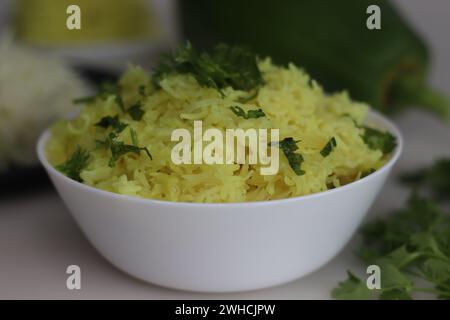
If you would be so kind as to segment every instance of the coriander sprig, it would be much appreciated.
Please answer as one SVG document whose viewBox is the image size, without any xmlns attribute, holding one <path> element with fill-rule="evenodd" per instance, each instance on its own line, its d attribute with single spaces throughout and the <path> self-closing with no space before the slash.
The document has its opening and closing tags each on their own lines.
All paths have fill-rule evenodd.
<svg viewBox="0 0 450 320">
<path fill-rule="evenodd" d="M 412 299 L 412 294 L 416 292 L 427 292 L 435 294 L 439 299 L 450 299 L 450 217 L 441 210 L 432 200 L 424 198 L 413 192 L 405 208 L 396 211 L 386 218 L 377 220 L 364 226 L 361 231 L 363 243 L 357 255 L 366 263 L 379 265 L 381 270 L 381 290 L 369 290 L 364 282 L 349 271 L 347 280 L 343 281 L 332 292 L 333 297 L 339 299 L 366 299 L 370 298 L 389 299 Z M 419 287 L 414 284 L 418 279 L 425 283 L 425 287 Z"/>
</svg>

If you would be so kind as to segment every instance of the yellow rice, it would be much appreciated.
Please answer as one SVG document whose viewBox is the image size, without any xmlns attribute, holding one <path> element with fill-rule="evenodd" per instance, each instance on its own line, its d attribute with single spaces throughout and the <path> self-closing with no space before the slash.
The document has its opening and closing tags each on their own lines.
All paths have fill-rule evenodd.
<svg viewBox="0 0 450 320">
<path fill-rule="evenodd" d="M 47 145 L 47 155 L 53 165 L 61 164 L 72 154 L 78 144 L 89 151 L 91 155 L 89 165 L 80 173 L 85 184 L 112 192 L 144 198 L 191 202 L 234 202 L 272 200 L 316 193 L 359 179 L 363 171 L 381 167 L 385 161 L 381 151 L 369 149 L 361 138 L 362 130 L 356 125 L 364 122 L 369 109 L 367 105 L 352 101 L 346 92 L 329 95 L 302 70 L 291 64 L 286 68 L 273 65 L 268 59 L 258 62 L 265 81 L 256 98 L 246 103 L 236 103 L 239 98 L 247 97 L 250 93 L 226 88 L 224 98 L 216 89 L 201 87 L 191 75 L 172 75 L 161 81 L 161 89 L 155 89 L 148 74 L 138 67 L 130 67 L 120 80 L 124 102 L 129 105 L 140 99 L 138 87 L 145 83 L 149 97 L 142 101 L 145 113 L 141 121 L 134 121 L 128 116 L 122 116 L 121 121 L 130 125 L 118 135 L 121 141 L 131 144 L 130 127 L 136 131 L 140 146 L 147 147 L 153 157 L 152 161 L 145 155 L 128 154 L 121 157 L 113 168 L 109 167 L 110 151 L 96 148 L 95 139 L 105 139 L 105 129 L 94 126 L 104 116 L 112 116 L 121 113 L 113 95 L 103 100 L 98 98 L 95 103 L 85 106 L 74 120 L 62 120 L 53 126 L 51 138 Z M 277 174 L 264 176 L 259 174 L 259 165 L 226 164 L 222 165 L 192 164 L 175 165 L 171 159 L 171 151 L 176 142 L 171 142 L 171 131 L 180 128 L 186 128 L 192 132 L 194 120 L 203 120 L 203 130 L 210 128 L 226 129 L 241 128 L 276 128 L 280 130 L 280 140 L 289 136 L 298 141 L 299 152 L 304 158 L 301 168 L 307 173 L 298 177 L 290 166 L 285 156 L 280 151 L 280 167 Z M 255 119 L 245 119 L 237 116 L 230 110 L 230 106 L 239 106 L 245 110 L 262 109 L 267 116 Z M 336 138 L 337 146 L 329 156 L 323 157 L 319 153 L 332 136 Z"/>
</svg>

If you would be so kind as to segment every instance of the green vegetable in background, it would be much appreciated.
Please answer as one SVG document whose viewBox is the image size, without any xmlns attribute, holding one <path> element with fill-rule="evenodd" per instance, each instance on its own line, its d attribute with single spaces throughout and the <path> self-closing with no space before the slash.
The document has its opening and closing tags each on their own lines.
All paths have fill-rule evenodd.
<svg viewBox="0 0 450 320">
<path fill-rule="evenodd" d="M 447 99 L 427 86 L 426 79 L 430 62 L 429 53 L 425 44 L 387 0 L 285 0 L 281 2 L 273 0 L 180 0 L 182 20 L 185 36 L 197 45 L 207 48 L 218 42 L 225 42 L 231 45 L 246 45 L 262 56 L 271 56 L 276 63 L 287 63 L 292 62 L 302 67 L 330 91 L 347 89 L 353 98 L 367 102 L 377 109 L 386 112 L 392 112 L 407 107 L 416 106 L 425 108 L 443 117 L 447 117 L 449 108 Z M 366 10 L 369 5 L 378 5 L 381 9 L 381 30 L 369 30 L 366 26 L 367 15 Z"/>
<path fill-rule="evenodd" d="M 427 292 L 435 294 L 439 299 L 450 299 L 450 216 L 441 211 L 433 201 L 419 196 L 417 193 L 413 193 L 410 198 L 406 207 L 396 211 L 385 218 L 374 221 L 363 227 L 361 231 L 363 242 L 358 254 L 361 259 L 368 265 L 374 264 L 380 266 L 381 272 L 381 290 L 371 290 L 367 288 L 366 283 L 349 272 L 347 280 L 340 283 L 332 292 L 333 297 L 339 299 L 367 299 L 371 298 L 388 299 L 412 299 L 411 294 L 415 292 Z M 425 283 L 419 287 L 415 283 Z"/>
</svg>

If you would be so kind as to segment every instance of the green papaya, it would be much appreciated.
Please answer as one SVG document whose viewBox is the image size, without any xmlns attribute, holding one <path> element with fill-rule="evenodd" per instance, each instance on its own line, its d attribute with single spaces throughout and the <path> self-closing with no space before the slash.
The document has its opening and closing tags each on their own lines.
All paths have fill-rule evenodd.
<svg viewBox="0 0 450 320">
<path fill-rule="evenodd" d="M 275 63 L 285 64 L 292 62 L 303 68 L 329 91 L 348 90 L 352 98 L 366 102 L 376 109 L 388 113 L 415 106 L 425 108 L 443 117 L 448 117 L 449 106 L 447 98 L 427 86 L 426 82 L 430 64 L 430 53 L 422 38 L 417 34 L 389 1 L 385 0 L 240 0 L 181 0 L 180 5 L 183 31 L 185 37 L 199 47 L 206 49 L 221 41 L 231 45 L 246 45 L 261 56 L 271 56 Z M 370 30 L 367 26 L 367 19 L 371 16 L 366 11 L 371 4 L 380 7 L 381 29 Z"/>
</svg>

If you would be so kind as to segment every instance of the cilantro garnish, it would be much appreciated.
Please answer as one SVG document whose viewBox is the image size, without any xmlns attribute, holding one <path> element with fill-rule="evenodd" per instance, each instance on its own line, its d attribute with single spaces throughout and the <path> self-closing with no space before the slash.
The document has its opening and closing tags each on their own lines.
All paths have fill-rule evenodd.
<svg viewBox="0 0 450 320">
<path fill-rule="evenodd" d="M 377 220 L 366 225 L 361 229 L 362 243 L 358 256 L 367 264 L 379 265 L 381 270 L 381 290 L 368 290 L 365 283 L 350 273 L 348 279 L 340 283 L 338 287 L 332 291 L 332 296 L 338 299 L 365 299 L 369 297 L 383 299 L 411 299 L 414 292 L 426 292 L 434 294 L 441 299 L 450 299 L 450 216 L 446 214 L 431 200 L 423 197 L 413 192 L 405 208 L 396 211 L 382 219 Z M 416 281 L 420 283 L 420 287 L 415 285 Z"/>
<path fill-rule="evenodd" d="M 141 150 L 145 152 L 151 160 L 153 159 L 149 151 L 146 147 L 139 147 L 135 145 L 129 145 L 124 143 L 124 142 L 117 139 L 117 135 L 115 133 L 111 132 L 105 141 L 96 140 L 97 147 L 108 149 L 110 149 L 111 153 L 111 157 L 109 163 L 109 167 L 114 167 L 117 160 L 122 156 L 129 153 L 133 153 L 139 155 L 141 154 Z M 132 139 L 137 140 L 135 136 L 133 139 L 133 133 L 132 135 Z"/>
<path fill-rule="evenodd" d="M 146 87 L 145 85 L 141 85 L 138 87 L 138 91 L 141 96 L 144 97 L 146 96 Z"/>
<path fill-rule="evenodd" d="M 360 176 L 361 179 L 366 177 L 370 175 L 376 171 L 376 169 L 372 168 L 371 169 L 363 171 L 361 174 L 361 178 Z"/>
<path fill-rule="evenodd" d="M 145 112 L 143 111 L 141 107 L 141 103 L 139 101 L 127 109 L 127 113 L 130 115 L 133 120 L 140 121 L 142 118 Z"/>
<path fill-rule="evenodd" d="M 128 125 L 128 124 L 119 121 L 119 119 L 118 115 L 114 116 L 115 117 L 107 116 L 103 117 L 99 122 L 94 125 L 100 127 L 107 129 L 109 127 L 111 127 L 118 133 L 122 132 Z"/>
<path fill-rule="evenodd" d="M 164 56 L 156 68 L 153 77 L 154 83 L 158 86 L 161 81 L 169 74 L 190 74 L 194 76 L 197 81 L 201 86 L 214 88 L 218 90 L 222 93 L 221 89 L 231 87 L 236 90 L 243 90 L 248 91 L 258 87 L 263 84 L 263 78 L 257 64 L 257 57 L 248 50 L 242 47 L 219 44 L 210 53 L 206 52 L 198 53 L 188 41 L 185 47 L 181 47 L 173 54 Z"/>
<path fill-rule="evenodd" d="M 367 127 L 363 127 L 364 131 L 362 138 L 365 143 L 370 149 L 375 150 L 379 150 L 383 152 L 383 154 L 387 154 L 394 150 L 397 145 L 395 137 L 388 132 L 384 132 L 371 128 Z"/>
<path fill-rule="evenodd" d="M 289 137 L 277 142 L 269 144 L 279 147 L 283 152 L 288 161 L 290 166 L 293 170 L 298 176 L 304 175 L 306 173 L 301 168 L 301 164 L 304 160 L 303 156 L 300 154 L 294 152 L 298 149 L 297 142 L 291 137 Z"/>
<path fill-rule="evenodd" d="M 80 172 L 86 167 L 90 156 L 88 152 L 77 145 L 76 149 L 73 154 L 69 157 L 65 163 L 56 166 L 56 169 L 63 173 L 70 178 L 79 182 L 83 181 L 80 176 Z"/>
<path fill-rule="evenodd" d="M 255 118 L 264 117 L 266 116 L 262 109 L 252 110 L 250 110 L 246 113 L 241 107 L 237 106 L 236 106 L 229 107 L 235 115 L 241 117 L 245 119 Z"/>
<path fill-rule="evenodd" d="M 320 152 L 320 154 L 323 156 L 321 157 L 326 157 L 336 148 L 337 144 L 336 139 L 333 137 L 332 137 L 323 148 Z"/>
<path fill-rule="evenodd" d="M 362 281 L 350 271 L 347 271 L 347 280 L 340 282 L 336 288 L 332 292 L 332 296 L 337 299 L 348 300 L 367 300 L 371 299 L 373 292 L 367 288 L 366 283 Z"/>
</svg>

